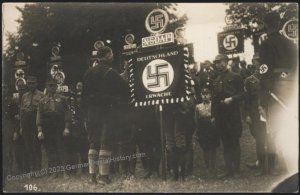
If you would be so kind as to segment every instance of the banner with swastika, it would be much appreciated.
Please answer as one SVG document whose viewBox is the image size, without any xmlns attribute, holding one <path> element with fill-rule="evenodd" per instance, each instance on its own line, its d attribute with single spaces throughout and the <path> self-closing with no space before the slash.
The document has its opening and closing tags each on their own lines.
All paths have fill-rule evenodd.
<svg viewBox="0 0 300 195">
<path fill-rule="evenodd" d="M 191 92 L 191 86 L 192 82 L 188 70 L 188 60 L 189 54 L 187 46 L 177 46 L 148 52 L 138 53 L 132 56 L 132 58 L 128 61 L 129 65 L 129 83 L 131 94 L 131 102 L 136 106 L 147 106 L 159 104 L 169 104 L 183 102 L 189 100 L 189 95 Z"/>
<path fill-rule="evenodd" d="M 226 31 L 218 33 L 218 43 L 219 53 L 222 54 L 228 54 L 243 53 L 244 51 L 244 43 L 243 32 L 241 29 L 237 29 L 237 30 Z"/>
</svg>

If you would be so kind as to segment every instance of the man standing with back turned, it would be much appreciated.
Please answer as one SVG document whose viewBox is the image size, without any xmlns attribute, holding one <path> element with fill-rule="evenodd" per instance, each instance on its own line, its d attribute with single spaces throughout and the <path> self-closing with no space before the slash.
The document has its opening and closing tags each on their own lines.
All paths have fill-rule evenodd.
<svg viewBox="0 0 300 195">
<path fill-rule="evenodd" d="M 100 178 L 99 182 L 102 184 L 106 184 L 110 183 L 109 172 L 112 143 L 113 130 L 112 126 L 116 119 L 116 112 L 115 112 L 117 103 L 121 101 L 127 101 L 129 96 L 128 87 L 126 83 L 116 71 L 112 69 L 113 55 L 111 48 L 105 46 L 98 49 L 97 54 L 97 61 L 94 67 L 88 69 L 83 78 L 82 105 L 84 110 L 88 133 L 88 138 L 90 145 L 88 156 L 89 162 L 90 183 L 97 183 L 96 176 L 96 169 L 99 162 L 99 170 Z"/>
</svg>

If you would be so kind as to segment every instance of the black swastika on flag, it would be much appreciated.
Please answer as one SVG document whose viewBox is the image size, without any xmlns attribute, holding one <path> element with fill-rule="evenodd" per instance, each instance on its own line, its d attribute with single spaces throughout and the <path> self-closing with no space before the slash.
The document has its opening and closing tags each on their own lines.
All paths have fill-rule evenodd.
<svg viewBox="0 0 300 195">
<path fill-rule="evenodd" d="M 164 86 L 169 86 L 169 73 L 167 72 L 160 72 L 161 69 L 168 68 L 168 64 L 156 64 L 155 67 L 155 73 L 151 73 L 151 66 L 148 66 L 147 69 L 147 79 L 155 79 L 155 82 L 153 83 L 149 83 L 146 85 L 150 88 L 154 88 L 159 87 L 161 86 L 160 79 L 162 78 L 165 84 Z"/>
<path fill-rule="evenodd" d="M 225 48 L 225 49 L 230 50 L 231 50 L 237 47 L 238 43 L 238 40 L 236 36 L 234 35 L 227 35 L 224 40 L 223 43 L 223 44 Z"/>
<path fill-rule="evenodd" d="M 153 30 L 155 30 L 163 27 L 164 25 L 164 21 L 163 17 L 165 17 L 161 14 L 153 16 L 150 17 L 150 24 L 151 24 L 150 28 Z"/>
</svg>

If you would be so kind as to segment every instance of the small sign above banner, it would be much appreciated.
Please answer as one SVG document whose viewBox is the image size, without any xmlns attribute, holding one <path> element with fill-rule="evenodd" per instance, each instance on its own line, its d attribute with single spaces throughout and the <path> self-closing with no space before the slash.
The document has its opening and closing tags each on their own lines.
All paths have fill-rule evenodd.
<svg viewBox="0 0 300 195">
<path fill-rule="evenodd" d="M 154 36 L 146 37 L 142 38 L 142 48 L 154 46 L 161 45 L 163 44 L 174 43 L 174 34 L 171 32 L 167 33 L 166 33 Z"/>
</svg>

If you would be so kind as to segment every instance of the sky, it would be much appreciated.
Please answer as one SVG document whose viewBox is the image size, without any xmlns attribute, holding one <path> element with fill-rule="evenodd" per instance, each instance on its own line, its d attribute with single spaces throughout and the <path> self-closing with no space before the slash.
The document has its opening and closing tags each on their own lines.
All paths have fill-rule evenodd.
<svg viewBox="0 0 300 195">
<path fill-rule="evenodd" d="M 186 13 L 189 19 L 186 26 L 186 38 L 188 42 L 194 44 L 194 55 L 195 59 L 198 64 L 203 61 L 208 60 L 212 61 L 218 53 L 217 40 L 217 33 L 222 31 L 225 24 L 224 20 L 225 16 L 225 11 L 227 7 L 222 3 L 178 3 L 182 11 Z M 5 36 L 7 32 L 17 32 L 18 24 L 15 20 L 21 17 L 21 13 L 16 9 L 16 6 L 23 7 L 26 3 L 6 3 L 2 4 L 3 22 L 2 32 L 3 36 L 3 46 L 7 45 L 6 38 Z M 246 41 L 245 45 L 248 55 L 241 57 L 250 63 L 253 52 L 249 46 L 251 43 Z"/>
</svg>

